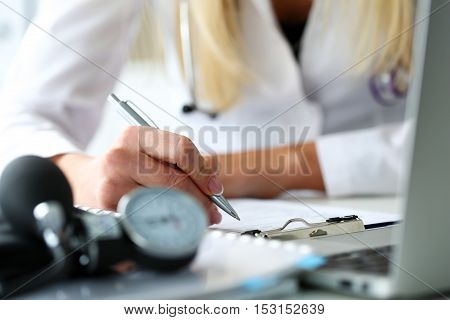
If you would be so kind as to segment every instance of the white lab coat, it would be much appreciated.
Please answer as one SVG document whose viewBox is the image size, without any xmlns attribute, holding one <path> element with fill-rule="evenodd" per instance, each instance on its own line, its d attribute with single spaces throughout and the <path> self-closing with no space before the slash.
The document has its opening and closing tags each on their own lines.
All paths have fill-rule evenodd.
<svg viewBox="0 0 450 320">
<path fill-rule="evenodd" d="M 344 13 L 332 9 L 326 24 L 320 14 L 321 0 L 315 1 L 304 36 L 300 66 L 295 60 L 275 21 L 269 0 L 240 1 L 240 21 L 247 50 L 246 62 L 254 72 L 253 82 L 243 88 L 241 100 L 231 109 L 213 120 L 202 113 L 182 114 L 181 105 L 189 100 L 188 91 L 182 77 L 175 48 L 175 0 L 165 1 L 154 0 L 154 9 L 162 22 L 169 80 L 139 91 L 121 79 L 121 71 L 138 28 L 139 15 L 143 1 L 75 0 L 69 1 L 43 0 L 36 18 L 26 34 L 1 96 L 0 117 L 0 169 L 13 158 L 25 154 L 33 154 L 46 157 L 68 152 L 78 152 L 87 146 L 99 125 L 106 98 L 115 86 L 125 88 L 136 97 L 138 104 L 166 129 L 182 132 L 179 128 L 189 124 L 192 139 L 207 151 L 223 152 L 274 146 L 289 143 L 296 143 L 308 127 L 306 139 L 316 141 L 318 153 L 328 196 L 339 196 L 365 194 L 387 194 L 396 192 L 402 173 L 402 158 L 406 129 L 401 123 L 404 112 L 404 102 L 400 100 L 397 106 L 387 108 L 379 105 L 372 96 L 367 85 L 370 74 L 349 72 L 329 82 L 352 64 L 353 39 L 346 38 Z M 255 131 L 263 125 L 266 130 L 260 139 Z M 219 128 L 217 136 L 210 132 Z M 201 107 L 207 109 L 207 104 L 200 103 Z M 277 138 L 267 139 L 274 133 Z M 148 101 L 158 101 L 154 106 Z"/>
</svg>

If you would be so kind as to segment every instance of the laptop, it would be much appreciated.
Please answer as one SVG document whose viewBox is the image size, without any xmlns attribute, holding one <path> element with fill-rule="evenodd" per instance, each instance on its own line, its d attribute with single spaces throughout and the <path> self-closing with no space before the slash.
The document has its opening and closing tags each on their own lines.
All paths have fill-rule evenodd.
<svg viewBox="0 0 450 320">
<path fill-rule="evenodd" d="M 450 5 L 448 0 L 417 1 L 417 14 L 414 32 L 414 59 L 413 64 L 414 78 L 407 99 L 407 108 L 411 114 L 415 129 L 415 135 L 411 139 L 410 157 L 407 164 L 409 172 L 403 203 L 404 221 L 390 230 L 379 230 L 375 232 L 363 232 L 359 239 L 368 243 L 370 235 L 376 235 L 383 240 L 369 248 L 348 251 L 329 255 L 326 264 L 319 269 L 306 275 L 305 282 L 311 285 L 362 296 L 379 298 L 433 296 L 439 298 L 450 297 L 450 36 Z M 392 234 L 392 240 L 385 241 Z M 342 237 L 334 241 L 343 241 Z"/>
</svg>

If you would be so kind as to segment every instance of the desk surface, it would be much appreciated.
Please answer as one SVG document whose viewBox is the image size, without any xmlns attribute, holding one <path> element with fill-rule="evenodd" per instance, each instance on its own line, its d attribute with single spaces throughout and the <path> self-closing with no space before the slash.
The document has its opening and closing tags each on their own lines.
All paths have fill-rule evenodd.
<svg viewBox="0 0 450 320">
<path fill-rule="evenodd" d="M 368 197 L 346 198 L 337 198 L 316 197 L 312 198 L 309 198 L 304 201 L 310 204 L 322 205 L 334 207 L 352 208 L 362 210 L 375 211 L 395 214 L 401 212 L 402 198 L 398 197 Z"/>
<path fill-rule="evenodd" d="M 382 246 L 388 244 L 391 240 L 391 236 L 392 228 L 384 228 L 377 231 L 367 231 L 359 233 L 345 239 L 339 239 L 334 237 L 330 237 L 318 240 L 314 239 L 295 240 L 309 245 L 313 247 L 315 251 L 321 254 L 331 253 L 351 249 L 366 248 L 368 244 L 371 246 Z M 362 210 L 391 213 L 398 213 L 401 204 L 401 200 L 397 198 L 378 197 L 362 198 L 330 199 L 316 197 L 310 198 L 301 197 L 303 202 L 312 205 L 322 205 L 327 206 L 349 208 L 357 210 Z M 303 289 L 300 293 L 282 295 L 278 294 L 273 298 L 292 299 L 349 299 L 350 297 L 326 291 L 313 289 Z M 139 299 L 144 297 L 147 293 L 146 287 L 139 288 L 138 284 L 132 291 L 138 291 L 133 293 L 129 290 L 120 290 L 124 293 L 118 295 L 116 299 Z M 33 299 L 47 299 L 52 296 L 39 291 L 28 295 L 24 298 Z M 63 291 L 61 289 L 66 289 L 64 284 L 54 284 L 55 288 L 52 291 Z M 81 287 L 75 290 L 84 288 L 82 281 L 78 281 L 76 285 Z M 128 284 L 132 283 L 137 279 L 129 279 Z M 177 279 L 166 279 L 165 281 L 172 281 Z M 115 285 L 111 282 L 110 286 Z M 150 297 L 156 294 L 151 295 L 149 291 Z M 230 298 L 225 296 L 222 298 Z M 288 291 L 293 292 L 294 290 Z"/>
</svg>

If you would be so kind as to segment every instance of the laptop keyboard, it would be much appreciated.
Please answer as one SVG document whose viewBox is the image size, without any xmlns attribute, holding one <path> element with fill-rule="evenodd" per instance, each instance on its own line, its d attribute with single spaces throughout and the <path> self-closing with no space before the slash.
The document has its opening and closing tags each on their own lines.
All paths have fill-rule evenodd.
<svg viewBox="0 0 450 320">
<path fill-rule="evenodd" d="M 386 246 L 384 247 L 376 248 L 376 251 L 372 249 L 366 249 L 350 252 L 328 256 L 326 264 L 320 268 L 321 270 L 330 269 L 348 271 L 366 272 L 380 274 L 387 274 L 389 267 L 389 263 L 392 252 L 392 246 Z"/>
</svg>

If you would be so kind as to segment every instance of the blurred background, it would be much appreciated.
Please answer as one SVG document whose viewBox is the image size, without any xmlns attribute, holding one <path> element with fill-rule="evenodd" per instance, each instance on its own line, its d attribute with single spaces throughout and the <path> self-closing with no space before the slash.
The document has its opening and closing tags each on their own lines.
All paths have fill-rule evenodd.
<svg viewBox="0 0 450 320">
<path fill-rule="evenodd" d="M 0 4 L 0 90 L 2 89 L 5 77 L 17 51 L 18 51 L 21 41 L 29 25 L 29 20 L 32 20 L 37 12 L 40 0 L 3 0 Z M 164 80 L 162 68 L 162 48 L 156 48 L 154 52 L 147 53 L 151 56 L 151 61 L 131 63 L 126 66 L 122 76 L 123 80 L 141 91 L 148 87 L 149 83 L 160 82 Z M 106 150 L 110 143 L 112 134 L 113 138 L 119 135 L 121 129 L 127 125 L 119 115 L 114 110 L 111 105 L 107 103 L 105 109 L 104 118 L 95 136 L 88 147 L 86 152 L 94 155 L 99 154 Z M 119 93 L 130 95 L 130 90 L 120 87 L 118 89 Z M 146 27 L 154 30 L 156 25 L 151 18 Z M 164 96 L 167 92 L 161 93 L 157 97 Z M 158 32 L 151 31 L 154 36 Z"/>
<path fill-rule="evenodd" d="M 29 19 L 30 19 L 34 16 L 39 0 L 6 0 L 2 1 L 5 4 L 0 6 L 0 88 L 2 85 L 5 73 L 12 60 L 25 31 L 28 25 L 26 20 L 13 12 L 8 8 L 5 5 L 10 5 L 22 15 Z"/>
<path fill-rule="evenodd" d="M 408 8 L 413 18 L 413 0 L 404 0 L 392 9 L 397 2 L 379 1 L 364 2 L 317 0 L 314 7 L 298 9 L 299 16 L 295 23 L 279 11 L 277 5 L 305 3 L 312 5 L 310 0 L 241 0 L 242 8 L 225 6 L 235 0 L 197 1 L 207 6 L 192 7 L 200 14 L 193 22 L 193 43 L 198 46 L 199 57 L 196 71 L 204 80 L 192 94 L 185 76 L 183 58 L 179 55 L 181 21 L 177 17 L 177 6 L 170 6 L 170 1 L 145 1 L 149 6 L 140 11 L 136 24 L 135 42 L 126 47 L 129 60 L 124 65 L 112 91 L 125 100 L 129 99 L 139 106 L 166 130 L 189 136 L 202 151 L 224 154 L 267 147 L 298 143 L 302 128 L 308 128 L 306 140 L 313 141 L 320 135 L 327 135 L 330 168 L 343 169 L 337 164 L 334 150 L 358 150 L 351 164 L 346 157 L 342 160 L 364 185 L 365 189 L 355 188 L 354 192 L 373 194 L 374 185 L 380 186 L 375 193 L 396 192 L 399 160 L 391 158 L 401 154 L 403 143 L 389 143 L 398 139 L 376 139 L 380 136 L 404 136 L 401 124 L 404 114 L 405 84 L 410 38 L 398 43 L 404 50 L 394 50 L 398 46 L 391 45 L 387 49 L 404 53 L 395 61 L 390 60 L 382 68 L 371 59 L 363 59 L 364 70 L 345 72 L 354 62 L 367 55 L 384 38 L 368 36 L 370 43 L 362 48 L 356 47 L 363 33 L 360 27 L 368 26 L 359 17 L 374 11 L 365 9 L 370 4 L 377 8 L 370 21 L 383 22 L 389 12 L 404 12 L 401 8 Z M 8 0 L 0 2 L 0 89 L 5 87 L 7 70 L 13 60 L 30 20 L 35 19 L 38 7 L 44 4 L 45 0 Z M 83 142 L 82 150 L 92 156 L 104 154 L 111 147 L 128 123 L 119 116 L 114 105 L 107 102 L 102 117 L 92 130 L 95 134 L 89 141 Z M 216 10 L 208 6 L 212 4 L 223 3 L 219 13 L 225 27 L 228 10 L 232 10 L 235 23 L 239 23 L 239 34 L 234 35 L 231 29 L 221 33 L 245 41 L 245 48 L 230 40 L 231 55 L 217 55 L 213 49 L 223 42 L 205 40 L 218 38 L 213 35 L 202 35 L 214 29 L 204 25 Z M 278 138 L 269 143 L 252 135 L 244 138 L 241 133 L 251 127 L 259 127 L 264 123 L 280 130 L 283 143 Z M 200 95 L 203 87 L 205 92 L 226 92 L 225 102 L 215 105 L 231 107 L 221 111 L 220 120 L 213 120 L 208 115 L 214 105 L 211 98 Z M 40 75 L 33 77 L 17 72 L 19 80 L 9 82 L 13 86 L 23 87 L 29 78 L 41 79 Z M 33 62 L 39 47 L 33 47 L 24 53 L 22 63 Z M 196 113 L 183 112 L 184 106 L 194 100 L 201 104 Z M 368 143 L 367 132 L 362 130 L 381 130 L 383 134 L 372 134 L 377 143 Z M 366 169 L 372 166 L 393 174 L 369 174 Z M 50 2 L 47 18 L 57 15 L 55 2 Z M 345 134 L 351 131 L 355 134 L 350 143 L 336 135 Z M 80 24 L 90 13 L 95 20 L 98 12 L 91 10 L 80 15 Z M 80 30 L 82 37 L 88 37 L 78 23 L 71 23 L 71 30 Z M 111 28 L 118 23 L 112 23 L 107 33 L 113 35 L 123 30 Z M 230 138 L 226 129 L 236 127 L 240 130 Z M 311 17 L 308 29 L 303 15 L 310 10 Z M 205 90 L 212 78 L 217 90 Z M 114 7 L 107 1 L 97 1 L 105 5 L 104 11 Z M 346 7 L 351 7 L 360 14 L 348 15 Z M 99 48 L 99 53 L 107 55 L 111 48 Z M 96 0 L 78 2 L 90 6 Z M 12 109 L 10 121 L 18 121 Z M 43 73 L 48 72 L 48 64 L 42 64 Z M 14 139 L 10 139 L 13 146 L 22 145 Z M 77 3 L 73 2 L 61 3 L 61 7 Z M 237 78 L 246 78 L 250 81 L 238 82 Z M 396 29 L 404 30 L 403 26 L 395 24 Z M 128 5 L 132 1 L 114 3 Z M 31 95 L 24 95 L 31 100 L 36 101 Z M 15 90 L 3 90 L 12 93 L 13 99 Z M 361 141 L 356 149 L 354 141 Z M 48 100 L 48 93 L 41 93 Z M 64 54 L 59 62 L 64 63 Z M 81 48 L 82 53 L 89 50 Z"/>
</svg>

